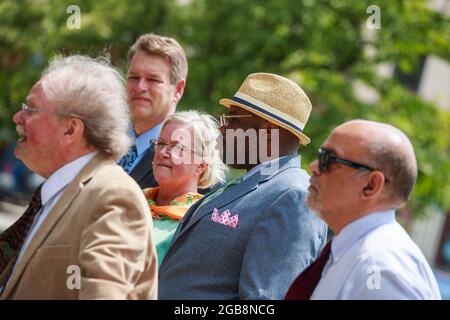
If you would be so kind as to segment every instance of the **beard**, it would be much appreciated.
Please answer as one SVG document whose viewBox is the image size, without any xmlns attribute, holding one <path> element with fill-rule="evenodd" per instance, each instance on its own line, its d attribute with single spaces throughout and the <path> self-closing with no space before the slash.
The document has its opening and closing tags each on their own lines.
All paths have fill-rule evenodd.
<svg viewBox="0 0 450 320">
<path fill-rule="evenodd" d="M 322 220 L 324 220 L 325 213 L 322 208 L 318 194 L 316 191 L 314 191 L 308 193 L 307 202 L 308 207 L 312 210 L 315 215 Z"/>
</svg>

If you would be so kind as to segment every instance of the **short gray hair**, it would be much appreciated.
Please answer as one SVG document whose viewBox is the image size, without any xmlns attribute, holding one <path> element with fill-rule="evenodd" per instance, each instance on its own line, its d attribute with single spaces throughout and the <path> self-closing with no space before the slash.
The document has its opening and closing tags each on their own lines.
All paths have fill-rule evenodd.
<svg viewBox="0 0 450 320">
<path fill-rule="evenodd" d="M 124 84 L 124 79 L 118 70 L 114 68 L 106 58 L 100 58 L 94 59 L 80 54 L 67 57 L 55 57 L 43 72 L 42 77 L 42 86 L 47 99 L 58 103 L 57 111 L 78 115 L 82 119 L 85 126 L 85 137 L 88 143 L 101 152 L 117 159 L 124 155 L 132 143 L 131 139 L 128 133 L 131 122 Z"/>
<path fill-rule="evenodd" d="M 220 134 L 217 121 L 211 116 L 207 114 L 192 110 L 190 111 L 177 112 L 168 117 L 164 122 L 161 130 L 169 123 L 177 123 L 188 126 L 193 128 L 194 134 L 194 138 L 198 146 L 201 146 L 203 159 L 208 165 L 206 169 L 199 178 L 198 187 L 202 189 L 208 188 L 220 182 L 224 182 L 226 177 L 227 167 L 223 162 L 220 156 L 219 150 L 216 148 L 217 144 L 217 139 Z"/>
<path fill-rule="evenodd" d="M 371 162 L 371 166 L 381 171 L 390 182 L 386 186 L 391 193 L 391 200 L 400 200 L 405 202 L 409 199 L 417 179 L 417 170 L 406 153 L 401 151 L 394 145 L 389 144 L 379 139 L 375 139 L 367 146 L 368 156 Z"/>
</svg>

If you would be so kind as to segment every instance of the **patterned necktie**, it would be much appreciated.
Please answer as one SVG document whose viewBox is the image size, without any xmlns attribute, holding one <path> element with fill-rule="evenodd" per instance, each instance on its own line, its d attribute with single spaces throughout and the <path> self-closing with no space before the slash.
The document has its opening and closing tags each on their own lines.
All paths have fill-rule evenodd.
<svg viewBox="0 0 450 320">
<path fill-rule="evenodd" d="M 33 195 L 28 207 L 22 216 L 11 226 L 0 235 L 0 274 L 2 273 L 10 261 L 13 260 L 12 265 L 15 263 L 21 248 L 35 219 L 37 214 L 42 209 L 41 192 L 42 184 L 36 190 Z M 9 279 L 8 275 L 5 280 Z M 0 284 L 1 287 L 4 284 Z M 12 267 L 10 271 L 12 271 Z"/>
<path fill-rule="evenodd" d="M 331 252 L 331 241 L 329 241 L 324 248 L 321 253 L 318 259 L 316 260 L 298 276 L 289 289 L 285 297 L 285 300 L 309 300 L 317 285 L 320 280 L 322 273 Z"/>
<path fill-rule="evenodd" d="M 134 163 L 137 157 L 137 150 L 136 145 L 133 145 L 129 150 L 127 154 L 123 157 L 122 157 L 118 163 L 127 173 L 130 173 L 132 166 Z"/>
</svg>

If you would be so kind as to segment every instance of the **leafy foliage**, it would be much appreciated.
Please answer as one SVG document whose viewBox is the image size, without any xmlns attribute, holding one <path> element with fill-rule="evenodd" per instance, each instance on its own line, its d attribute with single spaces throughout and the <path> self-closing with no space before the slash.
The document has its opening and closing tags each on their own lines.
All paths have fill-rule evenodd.
<svg viewBox="0 0 450 320">
<path fill-rule="evenodd" d="M 333 0 L 277 0 L 267 1 L 249 0 L 135 1 L 131 2 L 116 0 L 91 1 L 41 0 L 3 0 L 0 4 L 0 111 L 0 141 L 10 141 L 15 139 L 11 118 L 48 61 L 55 54 L 83 53 L 91 55 L 108 54 L 115 65 L 125 71 L 127 50 L 139 35 L 150 31 L 176 37 L 186 49 L 189 57 L 189 77 L 185 94 L 179 105 L 180 109 L 201 109 L 216 115 L 224 111 L 217 101 L 223 97 L 231 97 L 248 74 L 261 71 L 278 73 L 298 81 L 313 101 L 313 112 L 304 133 L 312 138 L 312 144 L 301 150 L 304 168 L 315 156 L 316 150 L 336 125 L 353 118 L 364 118 L 388 122 L 402 129 L 412 139 L 417 155 L 420 173 L 411 204 L 419 216 L 427 204 L 436 204 L 446 209 L 450 208 L 450 164 L 448 160 L 450 149 L 450 115 L 425 102 L 394 78 L 382 77 L 376 70 L 381 63 L 394 63 L 403 74 L 415 72 L 426 54 L 434 54 L 450 61 L 450 19 L 429 9 L 425 0 L 381 0 L 376 2 L 381 10 L 381 29 L 369 32 L 365 24 L 371 13 L 366 12 L 371 1 Z M 380 96 L 376 104 L 361 101 L 353 88 L 356 79 L 369 86 Z M 71 30 L 65 25 L 69 15 L 66 10 L 73 3 L 81 8 L 81 30 Z"/>
</svg>

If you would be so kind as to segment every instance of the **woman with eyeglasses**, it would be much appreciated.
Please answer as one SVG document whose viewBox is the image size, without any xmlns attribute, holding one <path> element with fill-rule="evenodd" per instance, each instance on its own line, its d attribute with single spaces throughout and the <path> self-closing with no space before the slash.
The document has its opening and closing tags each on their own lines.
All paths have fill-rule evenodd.
<svg viewBox="0 0 450 320">
<path fill-rule="evenodd" d="M 226 167 L 223 163 L 216 147 L 216 142 L 219 132 L 217 123 L 212 116 L 195 111 L 177 112 L 168 117 L 163 124 L 159 138 L 151 141 L 151 147 L 154 152 L 153 171 L 158 187 L 148 188 L 143 190 L 151 210 L 154 224 L 153 241 L 156 247 L 159 265 L 161 264 L 179 222 L 192 204 L 201 199 L 202 195 L 198 193 L 198 189 L 205 189 L 225 180 Z"/>
</svg>

